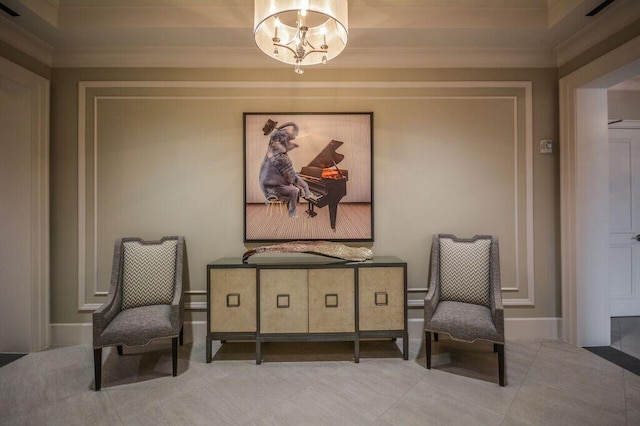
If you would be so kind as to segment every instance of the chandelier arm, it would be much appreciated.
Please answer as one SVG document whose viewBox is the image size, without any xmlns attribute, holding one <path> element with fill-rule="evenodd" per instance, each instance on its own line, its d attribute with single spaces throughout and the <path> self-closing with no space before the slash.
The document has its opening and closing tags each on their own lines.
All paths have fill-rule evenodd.
<svg viewBox="0 0 640 426">
<path fill-rule="evenodd" d="M 311 50 L 307 52 L 306 52 L 304 56 L 301 58 L 302 60 L 306 58 L 309 54 L 314 53 L 327 53 L 327 50 Z"/>
<path fill-rule="evenodd" d="M 284 48 L 288 50 L 293 53 L 294 57 L 297 58 L 297 52 L 293 49 L 290 47 L 286 45 L 276 43 L 272 44 L 275 46 Z"/>
</svg>

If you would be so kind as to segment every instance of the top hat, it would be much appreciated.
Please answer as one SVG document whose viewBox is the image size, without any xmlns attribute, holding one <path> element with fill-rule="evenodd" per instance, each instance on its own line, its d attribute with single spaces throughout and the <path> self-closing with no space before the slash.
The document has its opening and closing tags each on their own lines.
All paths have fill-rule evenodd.
<svg viewBox="0 0 640 426">
<path fill-rule="evenodd" d="M 278 123 L 277 121 L 274 121 L 270 119 L 268 119 L 262 130 L 263 130 L 265 136 L 271 133 L 276 127 Z"/>
</svg>

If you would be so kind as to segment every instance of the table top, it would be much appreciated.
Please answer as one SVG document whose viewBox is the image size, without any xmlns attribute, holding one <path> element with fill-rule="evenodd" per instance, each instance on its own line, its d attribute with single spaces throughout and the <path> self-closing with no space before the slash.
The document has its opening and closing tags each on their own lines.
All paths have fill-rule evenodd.
<svg viewBox="0 0 640 426">
<path fill-rule="evenodd" d="M 250 268 L 259 267 L 263 268 L 287 266 L 296 268 L 313 267 L 364 267 L 387 266 L 406 266 L 406 262 L 394 256 L 375 256 L 370 260 L 359 262 L 349 261 L 311 254 L 307 255 L 296 253 L 292 256 L 280 254 L 278 256 L 264 255 L 255 255 L 243 262 L 242 257 L 228 257 L 220 258 L 208 264 L 207 267 L 245 267 Z"/>
</svg>

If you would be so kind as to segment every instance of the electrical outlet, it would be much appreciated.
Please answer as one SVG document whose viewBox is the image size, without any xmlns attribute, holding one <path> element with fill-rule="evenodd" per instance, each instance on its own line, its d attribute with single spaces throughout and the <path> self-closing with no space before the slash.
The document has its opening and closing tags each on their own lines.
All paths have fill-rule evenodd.
<svg viewBox="0 0 640 426">
<path fill-rule="evenodd" d="M 540 154 L 552 154 L 553 152 L 553 141 L 551 140 L 540 140 Z"/>
</svg>

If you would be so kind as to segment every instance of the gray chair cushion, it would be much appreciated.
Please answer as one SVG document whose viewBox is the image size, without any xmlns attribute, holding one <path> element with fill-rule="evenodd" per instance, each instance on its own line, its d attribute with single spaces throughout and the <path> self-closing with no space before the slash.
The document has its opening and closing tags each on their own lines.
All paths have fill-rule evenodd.
<svg viewBox="0 0 640 426">
<path fill-rule="evenodd" d="M 132 346 L 146 345 L 152 340 L 169 337 L 176 337 L 177 333 L 172 326 L 171 321 L 171 305 L 152 305 L 127 309 L 122 311 L 112 320 L 99 337 L 98 342 L 94 342 L 94 347 L 110 346 L 120 344 Z"/>
<path fill-rule="evenodd" d="M 481 239 L 471 242 L 461 242 L 448 238 L 440 238 L 440 300 L 461 302 L 491 307 L 490 288 L 490 261 L 491 239 Z"/>
<path fill-rule="evenodd" d="M 177 240 L 168 240 L 158 244 L 143 244 L 138 241 L 131 241 L 123 243 L 124 249 L 123 277 L 122 288 L 122 309 L 129 309 L 143 306 L 165 304 L 171 304 L 173 299 L 176 268 L 176 254 Z"/>
<path fill-rule="evenodd" d="M 477 340 L 484 340 L 496 343 L 504 343 L 504 337 L 498 333 L 495 326 L 492 318 L 491 311 L 488 307 L 466 303 L 450 301 L 440 301 L 432 317 L 424 327 L 427 331 L 447 334 L 455 340 L 459 340 L 467 342 L 474 342 Z"/>
</svg>

